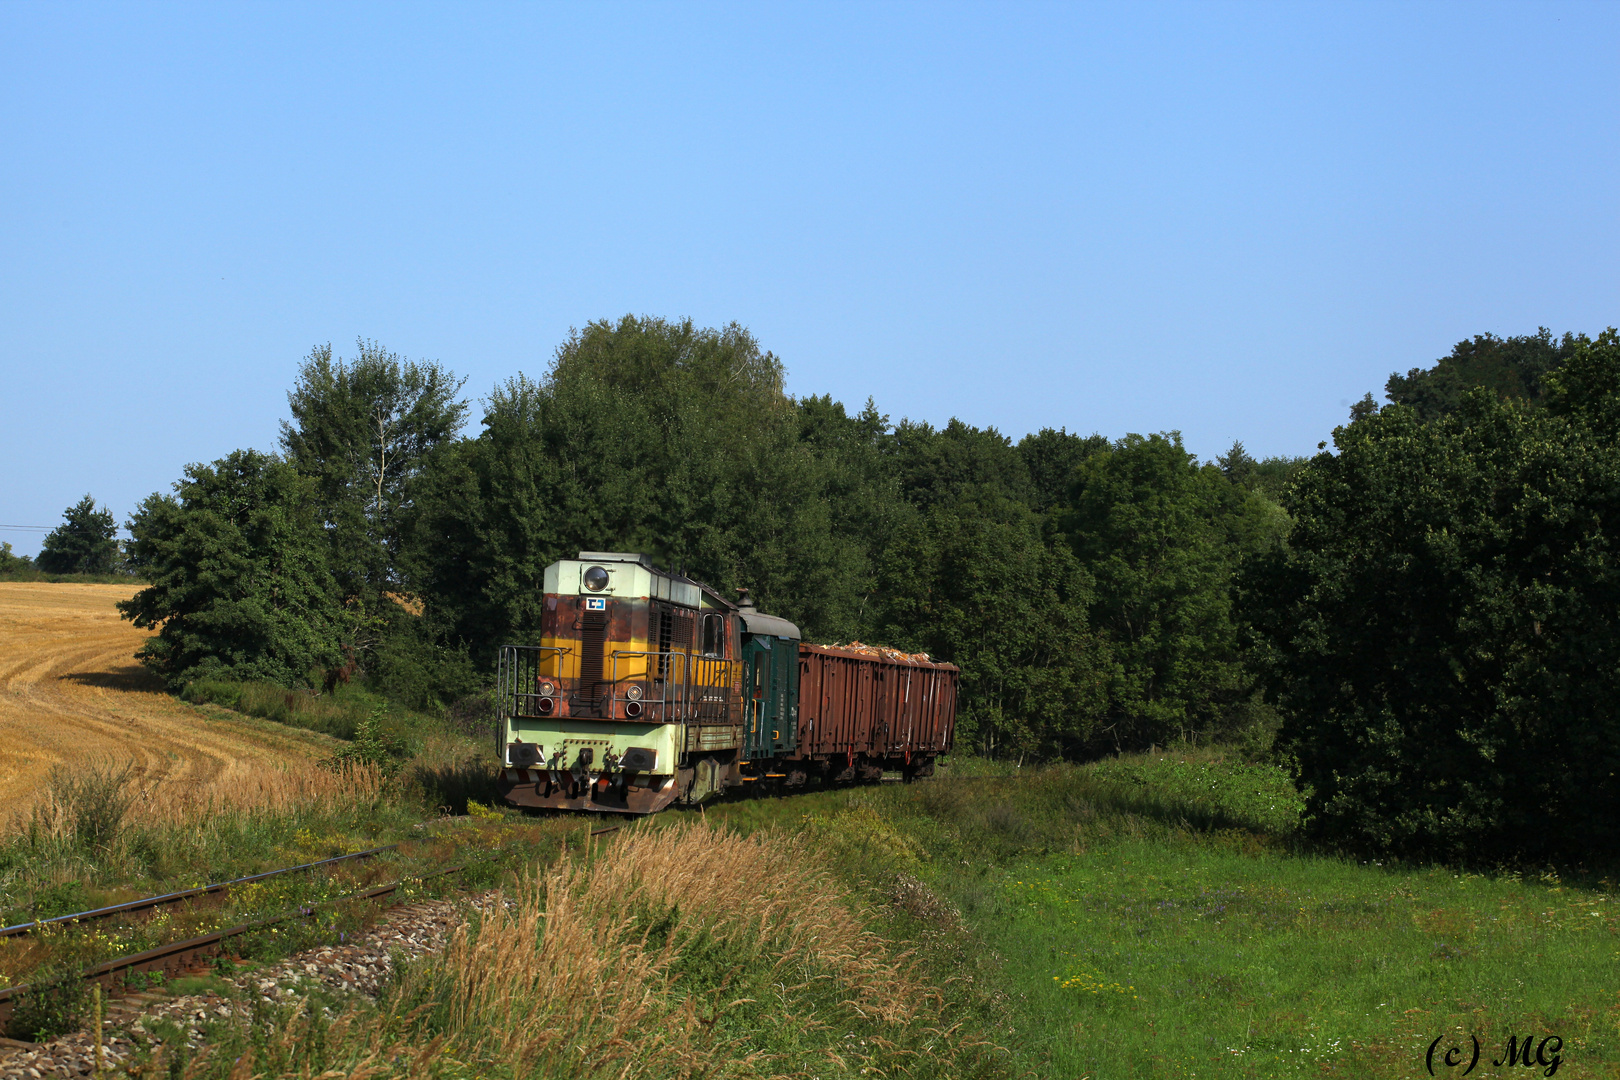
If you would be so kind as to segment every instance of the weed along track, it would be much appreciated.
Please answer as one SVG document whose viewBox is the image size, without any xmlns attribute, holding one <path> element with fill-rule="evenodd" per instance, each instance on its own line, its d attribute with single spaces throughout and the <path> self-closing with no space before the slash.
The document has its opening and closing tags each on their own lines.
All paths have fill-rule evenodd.
<svg viewBox="0 0 1620 1080">
<path fill-rule="evenodd" d="M 317 861 L 246 876 L 228 881 L 75 913 L 0 928 L 0 938 L 11 937 L 32 933 L 51 926 L 80 923 L 150 912 L 161 907 L 227 894 L 232 888 L 269 880 L 285 874 L 305 873 L 353 860 L 369 858 L 398 848 L 394 844 Z"/>
<path fill-rule="evenodd" d="M 145 984 L 132 978 L 150 974 L 168 978 L 205 970 L 210 962 L 229 955 L 233 939 L 268 930 L 290 921 L 315 917 L 321 910 L 357 902 L 385 900 L 434 880 L 465 874 L 470 868 L 497 862 L 507 851 L 500 848 L 475 855 L 458 864 L 419 872 L 293 907 L 274 915 L 248 920 L 202 934 L 190 936 L 94 964 L 77 973 L 76 979 L 103 987 L 111 995 Z M 170 906 L 222 900 L 237 891 L 287 875 L 308 874 L 361 860 L 369 860 L 400 849 L 399 843 L 274 870 L 229 881 L 0 929 L 0 938 L 17 938 L 102 922 L 143 917 Z M 41 991 L 41 987 L 26 984 L 0 989 L 0 1031 L 7 1030 L 19 1002 Z M 588 835 L 593 840 L 619 831 L 619 825 L 589 830 Z"/>
<path fill-rule="evenodd" d="M 750 836 L 691 817 L 615 825 L 484 813 L 442 824 L 420 846 L 405 843 L 386 860 L 457 856 L 457 864 L 334 895 L 324 907 L 365 905 L 374 919 L 341 934 L 323 923 L 321 937 L 278 952 L 236 947 L 320 921 L 319 906 L 307 905 L 89 966 L 74 981 L 122 982 L 100 1028 L 90 1016 L 46 1042 L 0 1046 L 0 1079 L 94 1075 L 98 1053 L 116 1077 L 501 1076 L 570 1076 L 657 1080 L 679 1076 L 774 1077 L 943 1076 L 1008 1080 L 1004 1052 L 954 1008 L 908 952 L 877 934 L 862 901 L 820 864 L 808 840 L 775 832 Z M 147 981 L 164 964 L 169 977 Z"/>
<path fill-rule="evenodd" d="M 287 874 L 306 873 L 354 860 L 366 859 L 399 849 L 398 843 L 246 876 L 228 881 L 103 907 L 0 928 L 0 938 L 11 937 L 32 933 L 48 927 L 83 923 L 144 913 L 167 905 L 178 904 L 210 897 L 220 897 L 234 888 L 265 881 Z M 594 838 L 619 831 L 620 825 L 591 830 L 589 835 Z M 434 872 L 440 874 L 459 872 L 464 866 Z M 363 896 L 385 895 L 373 890 Z M 358 893 L 342 899 L 358 898 L 363 895 Z"/>
<path fill-rule="evenodd" d="M 464 905 L 446 899 L 409 901 L 389 909 L 381 922 L 342 940 L 304 950 L 269 965 L 237 970 L 229 963 L 204 966 L 194 961 L 180 976 L 164 980 L 161 991 L 135 989 L 106 1001 L 102 1037 L 98 1048 L 93 1018 L 82 1029 L 40 1044 L 0 1042 L 0 1079 L 31 1080 L 43 1076 L 93 1075 L 98 1049 L 109 1076 L 147 1076 L 138 1061 L 152 1034 L 167 1033 L 179 1054 L 188 1055 L 207 1045 L 207 1025 L 241 1013 L 256 1014 L 267 1003 L 300 1000 L 316 992 L 376 995 L 386 982 L 395 962 L 439 952 L 465 916 Z"/>
</svg>

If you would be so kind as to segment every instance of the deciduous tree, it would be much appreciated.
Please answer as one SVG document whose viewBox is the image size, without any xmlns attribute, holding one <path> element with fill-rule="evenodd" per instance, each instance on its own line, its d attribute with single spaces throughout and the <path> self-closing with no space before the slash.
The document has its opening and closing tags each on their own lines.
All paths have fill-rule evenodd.
<svg viewBox="0 0 1620 1080">
<path fill-rule="evenodd" d="M 1072 477 L 1070 497 L 1058 520 L 1078 558 L 1096 583 L 1089 622 L 1109 645 L 1111 670 L 1106 723 L 1100 726 L 1117 749 L 1219 734 L 1235 705 L 1246 697 L 1251 687 L 1232 611 L 1232 575 L 1243 554 L 1278 542 L 1288 523 L 1267 498 L 1230 482 L 1214 464 L 1201 466 L 1183 447 L 1178 433 L 1148 436 L 1131 435 L 1086 458 Z"/>
<path fill-rule="evenodd" d="M 414 517 L 413 588 L 447 613 L 456 635 L 484 658 L 497 642 L 537 625 L 541 576 L 547 563 L 582 549 L 647 551 L 661 564 L 727 590 L 746 585 L 761 602 L 816 634 L 846 629 L 862 585 L 861 551 L 838 540 L 835 514 L 823 494 L 836 481 L 828 454 L 800 440 L 801 413 L 783 391 L 781 363 L 740 327 L 698 329 L 692 322 L 629 318 L 590 324 L 562 345 L 544 379 L 516 376 L 490 394 L 480 437 L 437 459 Z"/>
<path fill-rule="evenodd" d="M 281 442 L 287 460 L 315 482 L 316 500 L 333 549 L 332 569 L 344 593 L 377 609 L 384 592 L 396 585 L 402 514 L 410 508 L 424 461 L 435 448 L 453 439 L 464 421 L 468 405 L 456 398 L 464 382 L 436 362 L 407 361 L 376 343 L 360 339 L 354 360 L 334 359 L 330 344 L 313 349 L 301 366 L 297 383 L 287 396 L 293 420 L 282 424 Z"/>
<path fill-rule="evenodd" d="M 1479 388 L 1464 395 L 1456 409 L 1426 423 L 1417 408 L 1394 405 L 1334 431 L 1335 453 L 1321 453 L 1295 477 L 1287 502 L 1296 523 L 1288 544 L 1254 561 L 1246 575 L 1245 606 L 1270 649 L 1270 685 L 1287 718 L 1281 738 L 1308 790 L 1316 834 L 1357 848 L 1418 857 L 1496 863 L 1515 855 L 1587 858 L 1612 855 L 1620 841 L 1620 511 L 1620 451 L 1614 438 L 1620 358 L 1612 333 L 1581 347 L 1560 375 L 1550 413 Z"/>
<path fill-rule="evenodd" d="M 79 502 L 65 511 L 63 524 L 48 534 L 36 562 L 40 569 L 50 573 L 78 573 L 104 575 L 114 572 L 119 556 L 114 515 L 106 509 L 97 510 L 92 495 L 86 494 Z"/>
<path fill-rule="evenodd" d="M 1581 337 L 1568 333 L 1557 339 L 1544 326 L 1535 334 L 1501 338 L 1488 333 L 1458 343 L 1449 355 L 1436 361 L 1430 369 L 1411 368 L 1406 375 L 1392 374 L 1386 384 L 1386 395 L 1389 401 L 1410 406 L 1425 421 L 1456 411 L 1468 390 L 1479 386 L 1502 396 L 1535 405 L 1542 402 L 1546 389 L 1546 379 L 1570 357 Z"/>
<path fill-rule="evenodd" d="M 145 499 L 130 521 L 132 564 L 151 585 L 117 606 L 136 626 L 157 630 L 136 656 L 174 688 L 196 678 L 211 676 L 266 680 L 290 686 L 306 682 L 312 668 L 335 663 L 346 630 L 344 605 L 329 568 L 316 483 L 277 457 L 244 449 L 209 465 L 191 465 L 172 495 L 155 494 Z"/>
</svg>

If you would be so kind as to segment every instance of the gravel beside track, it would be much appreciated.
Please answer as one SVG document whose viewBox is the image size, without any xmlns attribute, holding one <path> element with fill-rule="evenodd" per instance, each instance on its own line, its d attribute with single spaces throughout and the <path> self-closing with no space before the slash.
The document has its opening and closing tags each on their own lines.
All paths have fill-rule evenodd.
<svg viewBox="0 0 1620 1080">
<path fill-rule="evenodd" d="M 114 1075 L 133 1048 L 132 1034 L 146 1034 L 150 1020 L 168 1020 L 189 1031 L 192 1046 L 201 1046 L 200 1028 L 209 1021 L 248 1011 L 246 1000 L 256 996 L 282 999 L 303 996 L 317 983 L 340 993 L 352 993 L 374 998 L 391 973 L 394 953 L 410 958 L 440 951 L 455 928 L 464 922 L 468 907 L 480 903 L 483 898 L 459 901 L 439 900 L 412 902 L 390 910 L 384 921 L 342 943 L 310 949 L 269 966 L 228 978 L 243 999 L 233 1002 L 213 993 L 176 997 L 142 993 L 112 1000 L 103 1026 L 108 1072 Z M 24 1080 L 93 1075 L 93 1035 L 86 1030 L 43 1044 L 0 1043 L 0 1078 Z"/>
</svg>

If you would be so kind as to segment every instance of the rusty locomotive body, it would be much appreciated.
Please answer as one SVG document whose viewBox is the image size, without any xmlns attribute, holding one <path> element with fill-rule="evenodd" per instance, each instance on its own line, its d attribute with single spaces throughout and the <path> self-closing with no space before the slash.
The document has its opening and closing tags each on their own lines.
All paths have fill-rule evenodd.
<svg viewBox="0 0 1620 1080">
<path fill-rule="evenodd" d="M 738 786 L 792 789 L 810 784 L 879 779 L 885 770 L 899 770 L 908 778 L 931 774 L 935 760 L 951 748 L 956 708 L 957 667 L 886 650 L 807 644 L 792 622 L 759 612 L 746 599 L 735 603 L 699 582 L 660 570 L 644 555 L 585 551 L 546 569 L 539 644 L 502 647 L 497 678 L 498 746 L 505 799 L 517 806 L 649 814 L 677 802 L 696 803 Z"/>
</svg>

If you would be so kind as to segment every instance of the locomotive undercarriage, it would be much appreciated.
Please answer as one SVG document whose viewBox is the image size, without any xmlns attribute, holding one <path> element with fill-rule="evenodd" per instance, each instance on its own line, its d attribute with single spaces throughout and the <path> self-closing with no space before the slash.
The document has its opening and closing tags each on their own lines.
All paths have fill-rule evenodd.
<svg viewBox="0 0 1620 1080">
<path fill-rule="evenodd" d="M 886 771 L 899 771 L 905 781 L 933 775 L 934 758 L 846 754 L 820 757 L 737 761 L 712 755 L 696 758 L 670 775 L 639 773 L 579 759 L 569 768 L 525 767 L 504 768 L 499 776 L 503 796 L 510 805 L 529 808 L 645 815 L 673 806 L 700 804 L 714 797 L 741 790 L 763 793 L 880 782 Z"/>
</svg>

